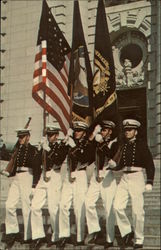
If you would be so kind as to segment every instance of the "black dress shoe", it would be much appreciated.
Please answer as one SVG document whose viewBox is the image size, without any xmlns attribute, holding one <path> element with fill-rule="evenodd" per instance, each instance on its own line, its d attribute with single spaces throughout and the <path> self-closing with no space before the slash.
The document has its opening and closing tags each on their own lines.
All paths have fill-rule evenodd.
<svg viewBox="0 0 161 250">
<path fill-rule="evenodd" d="M 132 231 L 126 235 L 122 238 L 124 246 L 126 247 L 130 246 L 128 247 L 133 246 L 133 244 L 134 232 Z"/>
<path fill-rule="evenodd" d="M 78 246 L 83 246 L 84 245 L 84 241 L 80 241 L 82 242 L 75 242 L 75 244 L 73 245 Z"/>
<path fill-rule="evenodd" d="M 46 242 L 46 238 L 44 237 L 45 238 L 40 238 L 33 240 L 33 241 L 30 248 L 33 250 L 35 250 L 40 249 L 38 248 L 42 245 L 41 244 Z"/>
<path fill-rule="evenodd" d="M 141 244 L 135 244 L 134 247 L 134 249 L 142 249 L 143 247 L 143 245 Z"/>
<path fill-rule="evenodd" d="M 5 241 L 5 249 L 9 249 L 13 247 L 11 246 L 13 246 L 15 241 L 17 241 L 17 237 L 19 236 L 19 233 L 12 233 L 10 234 L 6 234 Z"/>
<path fill-rule="evenodd" d="M 54 245 L 56 245 L 56 247 L 59 243 L 59 241 L 56 241 L 52 242 L 54 241 L 50 241 L 48 242 L 46 247 L 49 248 Z"/>
<path fill-rule="evenodd" d="M 70 241 L 70 237 L 64 237 L 60 239 L 57 245 L 58 248 L 62 248 L 65 247 L 66 243 L 69 243 Z"/>
<path fill-rule="evenodd" d="M 89 235 L 88 236 L 88 244 L 96 244 L 96 241 L 98 237 L 98 233 L 100 232 L 95 232 Z"/>
<path fill-rule="evenodd" d="M 4 248 L 5 250 L 9 250 L 13 247 L 14 243 L 14 242 L 10 243 L 5 243 Z"/>
<path fill-rule="evenodd" d="M 113 246 L 113 242 L 106 242 L 104 246 L 104 250 L 106 250 Z"/>
<path fill-rule="evenodd" d="M 32 243 L 32 239 L 27 239 L 29 240 L 23 240 L 22 239 L 21 244 L 31 244 Z"/>
</svg>

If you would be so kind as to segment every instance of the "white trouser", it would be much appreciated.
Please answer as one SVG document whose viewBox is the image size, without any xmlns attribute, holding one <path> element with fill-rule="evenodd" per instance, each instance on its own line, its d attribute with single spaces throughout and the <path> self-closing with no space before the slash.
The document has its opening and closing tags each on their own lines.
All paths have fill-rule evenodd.
<svg viewBox="0 0 161 250">
<path fill-rule="evenodd" d="M 58 240 L 59 232 L 58 222 L 59 210 L 59 205 L 61 193 L 62 185 L 62 181 L 61 174 L 62 173 L 51 170 L 46 172 L 46 176 L 51 178 L 50 179 L 47 183 L 43 179 L 43 175 L 41 175 L 41 177 L 36 187 L 36 188 L 32 202 L 31 209 L 32 213 L 31 214 L 32 237 L 33 240 L 36 239 L 45 237 L 42 214 L 42 209 L 46 202 L 47 200 L 48 204 L 48 208 L 50 216 L 50 220 L 52 229 L 52 236 L 51 241 L 54 241 L 53 242 Z"/>
<path fill-rule="evenodd" d="M 31 239 L 31 233 L 30 212 L 30 193 L 31 195 L 33 177 L 31 173 L 26 172 L 22 172 L 24 173 L 17 173 L 13 178 L 10 189 L 9 188 L 8 198 L 6 202 L 6 217 L 5 221 L 6 229 L 6 234 L 17 233 L 19 232 L 19 227 L 17 218 L 16 209 L 20 198 L 21 201 L 22 207 L 22 212 L 24 224 L 24 240 Z"/>
<path fill-rule="evenodd" d="M 75 216 L 77 229 L 77 242 L 83 241 L 84 239 L 85 227 L 85 203 L 84 203 L 87 190 L 87 177 L 85 169 L 80 171 L 76 171 L 72 173 L 72 177 L 76 177 L 76 180 L 72 183 L 69 182 L 68 177 L 68 173 L 64 181 L 60 205 L 59 227 L 60 231 L 59 236 L 60 238 L 65 237 L 69 237 L 70 235 L 70 219 L 69 221 L 70 213 L 70 209 L 73 200 L 73 203 Z"/>
<path fill-rule="evenodd" d="M 113 202 L 116 190 L 116 181 L 113 175 L 113 172 L 109 170 L 104 170 L 106 171 L 101 170 L 103 171 L 99 171 L 100 177 L 104 175 L 104 178 L 102 182 L 98 183 L 96 180 L 96 176 L 95 171 L 94 171 L 87 194 L 85 201 L 86 209 L 86 216 L 87 220 L 88 232 L 89 234 L 100 231 L 99 219 L 97 213 L 96 207 L 96 203 L 100 195 L 101 195 L 103 203 L 104 209 L 105 207 L 106 221 L 106 241 L 111 242 L 113 242 L 114 238 L 115 220 L 115 218 L 113 208 Z"/>
<path fill-rule="evenodd" d="M 129 221 L 125 213 L 125 209 L 127 205 L 129 197 L 130 195 L 131 199 L 132 207 L 132 212 L 133 224 L 136 242 L 138 244 L 143 244 L 144 236 L 144 200 L 143 193 L 145 189 L 145 185 L 143 172 L 141 171 L 139 172 L 127 174 L 124 173 L 121 179 L 117 189 L 115 198 L 114 203 L 114 207 L 117 223 L 118 226 L 122 237 L 131 232 L 131 226 Z"/>
</svg>

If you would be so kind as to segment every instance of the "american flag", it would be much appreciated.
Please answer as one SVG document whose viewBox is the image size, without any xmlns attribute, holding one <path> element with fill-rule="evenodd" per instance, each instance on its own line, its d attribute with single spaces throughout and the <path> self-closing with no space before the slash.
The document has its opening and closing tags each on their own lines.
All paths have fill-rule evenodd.
<svg viewBox="0 0 161 250">
<path fill-rule="evenodd" d="M 52 14 L 50 9 L 47 4 L 46 0 L 44 0 L 43 3 L 37 42 L 37 50 L 35 58 L 35 68 L 33 76 L 34 82 L 32 93 L 33 98 L 40 104 L 43 109 L 51 115 L 58 121 L 63 132 L 66 134 L 68 127 L 69 129 L 70 115 L 70 98 L 68 95 L 68 77 L 70 57 L 70 53 L 71 49 L 63 34 L 59 28 Z"/>
</svg>

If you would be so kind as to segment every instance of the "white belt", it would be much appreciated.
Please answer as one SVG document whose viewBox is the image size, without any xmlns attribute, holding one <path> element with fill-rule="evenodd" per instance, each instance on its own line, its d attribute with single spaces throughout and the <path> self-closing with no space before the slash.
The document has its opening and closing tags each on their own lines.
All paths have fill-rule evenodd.
<svg viewBox="0 0 161 250">
<path fill-rule="evenodd" d="M 99 171 L 103 170 L 101 171 L 108 171 L 112 169 L 110 169 L 108 164 L 107 164 L 105 165 L 104 165 L 102 169 L 99 169 Z M 97 168 L 95 164 L 94 168 L 96 171 Z"/>
<path fill-rule="evenodd" d="M 123 171 L 135 171 L 140 172 L 138 171 L 143 171 L 143 168 L 134 166 L 125 166 L 123 169 Z"/>
<path fill-rule="evenodd" d="M 55 170 L 60 170 L 61 166 L 62 165 L 59 165 L 53 164 L 52 169 Z"/>
<path fill-rule="evenodd" d="M 18 167 L 16 170 L 16 172 L 22 172 L 20 171 L 24 172 L 27 172 L 32 173 L 33 172 L 31 168 L 23 167 Z"/>
<path fill-rule="evenodd" d="M 77 165 L 77 170 L 80 170 L 88 166 L 88 163 L 81 164 L 79 161 Z"/>
</svg>

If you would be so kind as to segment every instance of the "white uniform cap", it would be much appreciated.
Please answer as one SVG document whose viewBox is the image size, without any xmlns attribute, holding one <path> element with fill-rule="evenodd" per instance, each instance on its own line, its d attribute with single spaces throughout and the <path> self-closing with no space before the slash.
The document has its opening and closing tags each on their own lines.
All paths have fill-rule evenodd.
<svg viewBox="0 0 161 250">
<path fill-rule="evenodd" d="M 132 128 L 136 129 L 140 127 L 141 125 L 142 124 L 138 121 L 133 119 L 127 119 L 123 120 L 123 125 L 124 129 L 127 128 Z"/>
<path fill-rule="evenodd" d="M 57 133 L 61 130 L 59 126 L 58 125 L 48 124 L 46 126 L 46 133 L 48 134 L 53 133 Z"/>
<path fill-rule="evenodd" d="M 25 135 L 23 136 L 28 135 L 29 135 L 31 130 L 30 129 L 20 128 L 18 129 L 16 129 L 17 135 L 17 137 Z"/>
<path fill-rule="evenodd" d="M 111 129 L 115 128 L 115 123 L 111 121 L 107 120 L 103 120 L 102 123 L 102 127 L 105 128 L 110 128 Z"/>
<path fill-rule="evenodd" d="M 88 127 L 88 124 L 82 121 L 74 121 L 73 124 L 73 128 L 76 129 L 84 130 L 88 129 L 89 125 Z"/>
</svg>

